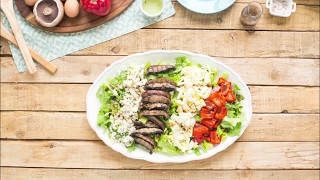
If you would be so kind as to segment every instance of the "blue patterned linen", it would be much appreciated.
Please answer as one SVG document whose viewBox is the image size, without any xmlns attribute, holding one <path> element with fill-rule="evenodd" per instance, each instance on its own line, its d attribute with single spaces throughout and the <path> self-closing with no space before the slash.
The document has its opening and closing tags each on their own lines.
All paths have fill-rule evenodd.
<svg viewBox="0 0 320 180">
<path fill-rule="evenodd" d="M 123 12 L 123 13 L 112 20 L 94 28 L 85 31 L 73 33 L 54 33 L 45 31 L 37 28 L 25 20 L 17 10 L 16 6 L 14 6 L 16 15 L 23 34 L 28 45 L 46 59 L 50 61 L 66 55 L 101 43 L 118 37 L 150 25 L 165 19 L 175 14 L 175 10 L 172 4 L 171 0 L 166 0 L 165 4 L 165 8 L 161 16 L 154 18 L 148 18 L 144 16 L 140 10 L 139 5 L 140 0 L 135 0 L 128 9 Z M 9 44 L 13 58 L 19 72 L 23 72 L 27 70 L 27 68 L 19 49 L 9 42 Z M 5 26 L 11 31 L 9 24 L 2 11 L 1 12 L 1 17 Z"/>
</svg>

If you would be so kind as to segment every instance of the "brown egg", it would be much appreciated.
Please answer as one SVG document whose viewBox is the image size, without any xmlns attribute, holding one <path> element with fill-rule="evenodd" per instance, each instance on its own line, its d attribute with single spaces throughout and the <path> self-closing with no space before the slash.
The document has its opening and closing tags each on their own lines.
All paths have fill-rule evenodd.
<svg viewBox="0 0 320 180">
<path fill-rule="evenodd" d="M 25 0 L 25 2 L 28 6 L 32 6 L 38 1 L 36 0 Z"/>
<path fill-rule="evenodd" d="M 68 17 L 72 18 L 76 17 L 79 13 L 80 9 L 80 6 L 77 0 L 67 0 L 65 3 L 64 8 L 65 12 Z"/>
</svg>

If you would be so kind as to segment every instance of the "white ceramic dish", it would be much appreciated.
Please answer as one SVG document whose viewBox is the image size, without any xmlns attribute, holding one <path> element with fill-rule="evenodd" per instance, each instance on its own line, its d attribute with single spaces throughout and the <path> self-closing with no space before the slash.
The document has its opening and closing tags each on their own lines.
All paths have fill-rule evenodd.
<svg viewBox="0 0 320 180">
<path fill-rule="evenodd" d="M 266 8 L 270 9 L 269 10 L 270 15 L 282 17 L 288 17 L 292 14 L 291 13 L 296 11 L 296 3 L 295 3 L 291 0 L 287 0 L 288 6 L 288 8 L 284 14 L 278 14 L 272 11 L 273 7 L 273 0 L 266 0 Z"/>
<path fill-rule="evenodd" d="M 240 137 L 227 137 L 223 143 L 216 145 L 206 153 L 202 151 L 200 156 L 197 156 L 193 153 L 186 154 L 178 156 L 172 156 L 157 152 L 155 152 L 151 155 L 146 151 L 139 148 L 129 154 L 123 144 L 112 144 L 112 143 L 107 134 L 108 131 L 104 133 L 104 127 L 99 127 L 96 122 L 98 113 L 100 108 L 100 103 L 96 95 L 97 90 L 99 89 L 100 85 L 108 81 L 108 78 L 115 76 L 118 70 L 119 70 L 124 66 L 129 66 L 135 64 L 146 64 L 149 60 L 152 64 L 156 64 L 159 60 L 162 62 L 169 62 L 174 63 L 176 57 L 186 56 L 190 61 L 204 65 L 208 65 L 219 70 L 219 76 L 222 76 L 223 72 L 225 72 L 229 74 L 228 80 L 237 84 L 241 89 L 241 94 L 246 98 L 242 101 L 243 109 L 246 113 L 245 116 L 248 120 L 242 124 L 241 136 L 251 121 L 252 111 L 250 91 L 244 81 L 230 68 L 220 62 L 209 56 L 182 51 L 150 51 L 150 52 L 135 54 L 128 56 L 121 60 L 114 63 L 103 71 L 95 81 L 89 90 L 86 98 L 87 112 L 87 116 L 89 124 L 103 142 L 116 151 L 117 151 L 130 158 L 137 159 L 141 159 L 156 163 L 180 163 L 194 160 L 198 160 L 208 158 L 225 149 L 235 142 Z"/>
</svg>

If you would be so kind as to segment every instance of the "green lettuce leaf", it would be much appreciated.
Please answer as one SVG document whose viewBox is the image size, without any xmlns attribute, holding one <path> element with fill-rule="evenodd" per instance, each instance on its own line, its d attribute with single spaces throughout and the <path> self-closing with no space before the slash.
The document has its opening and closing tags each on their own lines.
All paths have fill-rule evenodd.
<svg viewBox="0 0 320 180">
<path fill-rule="evenodd" d="M 155 138 L 155 139 L 157 143 L 157 147 L 156 147 L 155 151 L 160 151 L 164 153 L 166 153 L 172 155 L 180 155 L 178 154 L 182 153 L 180 149 L 176 147 L 169 142 L 168 141 L 167 136 L 168 138 L 168 131 L 166 134 L 162 134 L 162 135 L 159 139 Z"/>
<path fill-rule="evenodd" d="M 198 148 L 194 148 L 192 149 L 194 153 L 198 156 L 202 155 L 201 154 L 200 150 Z"/>
<path fill-rule="evenodd" d="M 138 118 L 140 119 L 138 120 L 144 124 L 146 123 L 148 119 L 146 117 L 145 117 Z"/>
<path fill-rule="evenodd" d="M 130 145 L 132 146 L 127 147 L 127 150 L 129 153 L 135 150 L 136 150 L 136 143 L 134 142 Z"/>
<path fill-rule="evenodd" d="M 236 124 L 236 126 L 229 130 L 230 131 L 226 133 L 230 136 L 240 136 L 241 130 L 241 124 L 243 123 L 239 122 Z"/>
</svg>

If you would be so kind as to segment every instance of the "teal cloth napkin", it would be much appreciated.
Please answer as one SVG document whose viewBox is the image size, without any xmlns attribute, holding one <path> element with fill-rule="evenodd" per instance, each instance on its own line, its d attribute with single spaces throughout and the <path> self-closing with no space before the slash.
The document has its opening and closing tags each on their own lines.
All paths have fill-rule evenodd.
<svg viewBox="0 0 320 180">
<path fill-rule="evenodd" d="M 27 43 L 30 47 L 41 55 L 46 59 L 50 61 L 66 55 L 89 47 L 115 38 L 129 33 L 160 21 L 169 17 L 175 14 L 175 10 L 172 4 L 171 0 L 166 0 L 165 4 L 166 6 L 161 16 L 154 18 L 148 18 L 144 16 L 140 10 L 139 5 L 140 0 L 135 0 L 130 7 L 121 14 L 112 20 L 104 24 L 85 31 L 74 33 L 53 33 L 44 31 L 35 27 L 25 20 L 18 11 L 15 5 L 16 16 L 19 22 L 20 27 Z M 23 72 L 27 70 L 27 68 L 19 49 L 14 45 L 9 43 L 13 58 L 19 72 Z M 2 11 L 1 12 L 1 16 L 5 27 L 11 30 L 9 24 Z"/>
</svg>

